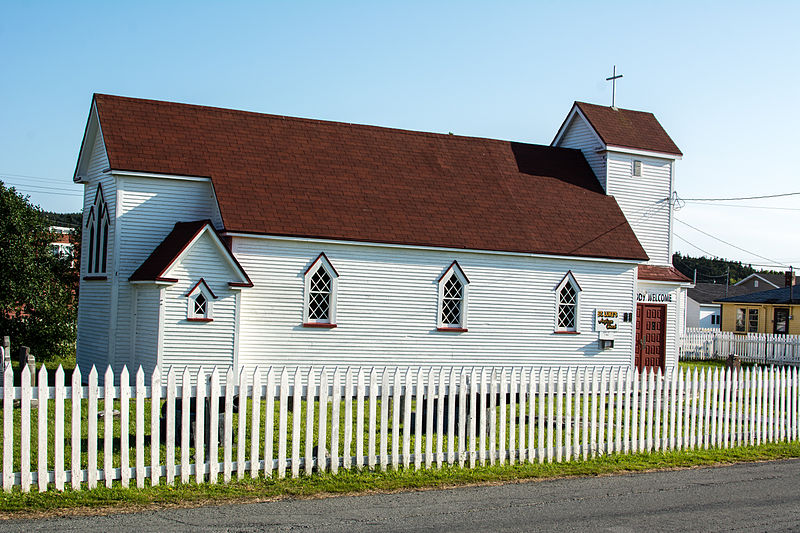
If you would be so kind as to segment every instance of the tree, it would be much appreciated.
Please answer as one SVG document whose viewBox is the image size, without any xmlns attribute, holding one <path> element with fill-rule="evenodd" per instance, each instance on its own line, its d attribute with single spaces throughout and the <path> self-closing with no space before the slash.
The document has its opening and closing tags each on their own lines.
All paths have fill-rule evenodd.
<svg viewBox="0 0 800 533">
<path fill-rule="evenodd" d="M 0 335 L 10 335 L 14 344 L 29 346 L 37 359 L 49 359 L 57 357 L 67 357 L 73 354 L 76 332 L 76 300 L 77 276 L 70 264 L 70 258 L 58 258 L 50 251 L 50 243 L 55 240 L 41 211 L 30 203 L 27 197 L 18 194 L 13 187 L 7 188 L 0 180 Z"/>
</svg>

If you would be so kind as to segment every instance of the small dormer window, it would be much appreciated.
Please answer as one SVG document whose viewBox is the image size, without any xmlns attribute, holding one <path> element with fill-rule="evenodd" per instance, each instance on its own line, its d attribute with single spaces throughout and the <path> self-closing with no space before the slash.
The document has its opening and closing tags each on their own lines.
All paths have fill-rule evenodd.
<svg viewBox="0 0 800 533">
<path fill-rule="evenodd" d="M 633 163 L 633 171 L 632 173 L 634 177 L 641 177 L 642 175 L 642 161 L 640 160 L 634 160 Z"/>
<path fill-rule="evenodd" d="M 446 331 L 467 332 L 467 301 L 469 281 L 458 263 L 454 261 L 439 280 L 439 292 L 438 319 L 437 330 Z"/>
<path fill-rule="evenodd" d="M 89 238 L 88 243 L 88 251 L 87 274 L 91 275 L 96 274 L 105 274 L 107 270 L 108 254 L 109 220 L 107 205 L 104 199 L 102 189 L 100 185 L 97 186 L 95 198 L 93 204 L 90 208 L 87 218 L 86 226 Z"/>
<path fill-rule="evenodd" d="M 187 299 L 187 321 L 200 322 L 210 322 L 213 320 L 212 313 L 212 302 L 217 298 L 203 278 L 199 280 L 186 295 Z"/>
<path fill-rule="evenodd" d="M 316 327 L 331 328 L 336 327 L 336 295 L 338 284 L 338 274 L 323 252 L 314 261 L 304 274 L 304 302 L 303 325 L 307 327 Z"/>
</svg>

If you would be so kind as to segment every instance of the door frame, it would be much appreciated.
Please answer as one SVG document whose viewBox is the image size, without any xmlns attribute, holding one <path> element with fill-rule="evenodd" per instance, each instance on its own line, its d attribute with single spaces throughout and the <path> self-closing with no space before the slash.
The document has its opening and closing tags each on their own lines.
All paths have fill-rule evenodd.
<svg viewBox="0 0 800 533">
<path fill-rule="evenodd" d="M 661 320 L 661 363 L 660 367 L 663 373 L 666 369 L 666 363 L 667 355 L 666 351 L 667 321 L 668 305 L 645 302 L 637 302 L 636 307 L 637 319 L 635 323 L 634 348 L 634 368 L 641 371 L 644 367 L 637 364 L 636 352 L 639 345 L 640 341 L 644 341 L 644 322 L 645 318 L 644 313 L 646 307 L 659 307 L 663 309 Z M 641 348 L 639 361 L 641 360 L 645 352 Z M 641 317 L 642 330 L 638 327 L 639 321 L 639 317 Z"/>
</svg>

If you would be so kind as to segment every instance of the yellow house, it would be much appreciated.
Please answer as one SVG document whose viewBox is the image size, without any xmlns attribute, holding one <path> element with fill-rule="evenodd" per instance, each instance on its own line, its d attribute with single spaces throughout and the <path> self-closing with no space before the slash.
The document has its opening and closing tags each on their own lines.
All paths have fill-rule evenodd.
<svg viewBox="0 0 800 533">
<path fill-rule="evenodd" d="M 789 334 L 800 335 L 800 284 L 795 286 L 763 291 L 716 300 L 721 306 L 721 330 L 739 333 Z"/>
</svg>

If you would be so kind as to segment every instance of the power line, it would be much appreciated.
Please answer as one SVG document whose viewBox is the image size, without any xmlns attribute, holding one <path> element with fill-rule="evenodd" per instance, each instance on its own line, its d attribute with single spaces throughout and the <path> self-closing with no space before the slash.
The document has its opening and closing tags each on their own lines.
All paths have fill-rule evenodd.
<svg viewBox="0 0 800 533">
<path fill-rule="evenodd" d="M 785 193 L 769 195 L 742 197 L 718 198 L 683 198 L 682 201 L 735 201 L 757 199 L 775 198 L 780 197 L 795 196 L 800 195 L 800 192 L 793 192 L 789 193 Z"/>
<path fill-rule="evenodd" d="M 776 261 L 740 247 L 722 239 L 706 232 L 698 228 L 679 219 L 674 218 L 674 220 L 691 228 L 703 234 L 727 245 L 749 254 L 765 260 L 771 263 L 776 266 L 784 267 L 786 266 Z"/>
<path fill-rule="evenodd" d="M 0 171 L 0 176 L 8 176 L 18 178 L 22 178 L 38 180 L 54 181 L 58 181 L 68 179 L 64 177 L 49 177 L 29 175 L 17 174 L 5 172 Z"/>
<path fill-rule="evenodd" d="M 714 258 L 717 257 L 713 254 L 703 249 L 689 241 L 680 235 L 673 231 L 673 234 L 680 239 L 701 252 Z"/>
<path fill-rule="evenodd" d="M 703 205 L 710 205 L 722 207 L 746 208 L 755 209 L 772 210 L 795 211 L 800 211 L 800 208 L 781 207 L 773 206 L 764 206 L 744 205 L 728 204 L 712 203 L 708 201 L 694 200 L 682 200 L 687 203 L 691 203 Z"/>
</svg>

